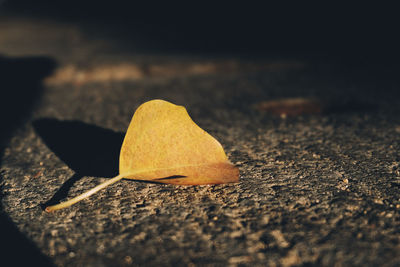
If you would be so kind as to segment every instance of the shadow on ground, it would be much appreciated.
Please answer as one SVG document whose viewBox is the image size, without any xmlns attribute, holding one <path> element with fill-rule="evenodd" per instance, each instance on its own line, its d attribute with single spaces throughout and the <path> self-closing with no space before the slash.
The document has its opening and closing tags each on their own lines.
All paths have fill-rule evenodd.
<svg viewBox="0 0 400 267">
<path fill-rule="evenodd" d="M 125 134 L 77 121 L 62 121 L 55 119 L 44 118 L 33 122 L 33 126 L 35 130 L 49 148 L 76 173 L 67 180 L 53 196 L 52 198 L 42 205 L 42 208 L 47 206 L 56 204 L 66 197 L 71 187 L 84 176 L 111 177 L 118 175 L 119 155 L 120 149 Z"/>
<path fill-rule="evenodd" d="M 5 146 L 14 130 L 26 120 L 34 105 L 40 97 L 42 89 L 41 84 L 42 79 L 51 73 L 55 66 L 55 62 L 49 58 L 41 57 L 33 57 L 13 58 L 5 57 L 0 55 L 0 123 L 1 127 L 0 136 L 0 165 Z M 52 266 L 50 260 L 39 251 L 39 249 L 18 230 L 12 221 L 5 213 L 1 204 L 0 209 L 0 235 L 1 239 L 0 244 L 1 256 L 0 261 L 4 263 L 8 263 L 14 266 L 26 266 L 30 265 L 45 266 Z M 3 196 L 4 195 L 0 195 L 0 203 Z M 2 178 L 0 173 L 0 184 Z"/>
</svg>

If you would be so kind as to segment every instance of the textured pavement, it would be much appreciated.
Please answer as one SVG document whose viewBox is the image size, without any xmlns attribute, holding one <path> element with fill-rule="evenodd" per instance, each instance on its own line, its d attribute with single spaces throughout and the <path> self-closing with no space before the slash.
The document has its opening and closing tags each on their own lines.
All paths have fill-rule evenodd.
<svg viewBox="0 0 400 267">
<path fill-rule="evenodd" d="M 338 266 L 398 266 L 400 262 L 400 116 L 397 70 L 396 66 L 367 64 L 326 58 L 281 56 L 255 58 L 146 53 L 121 46 L 116 42 L 92 36 L 72 25 L 36 20 L 2 17 L 0 21 L 0 69 L 7 70 L 9 75 L 1 77 L 3 101 L 9 105 L 1 122 L 13 125 L 2 133 L 0 184 L 3 224 L 12 230 L 3 230 L 1 242 L 10 254 L 23 247 L 28 261 L 61 266 L 198 265 L 296 266 L 301 265 Z M 147 183 L 124 180 L 69 208 L 48 214 L 43 211 L 43 205 L 78 195 L 118 173 L 118 154 L 124 133 L 136 108 L 142 103 L 152 99 L 163 99 L 186 107 L 195 122 L 221 142 L 229 158 L 240 170 L 240 182 L 236 184 L 201 186 L 178 186 Z M 325 108 L 323 113 L 283 117 L 260 111 L 255 107 L 259 102 L 290 97 L 318 98 Z M 33 90 L 35 94 L 20 104 L 19 97 Z M 35 70 L 36 84 L 26 79 Z M 10 61 L 17 67 L 10 70 Z M 15 247 L 8 240 L 16 240 Z"/>
</svg>

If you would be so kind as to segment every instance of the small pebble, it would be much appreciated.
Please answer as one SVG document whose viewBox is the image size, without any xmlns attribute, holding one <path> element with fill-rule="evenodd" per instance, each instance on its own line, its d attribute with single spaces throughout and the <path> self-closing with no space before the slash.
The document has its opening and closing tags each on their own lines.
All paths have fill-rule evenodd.
<svg viewBox="0 0 400 267">
<path fill-rule="evenodd" d="M 133 261 L 132 258 L 133 257 L 127 256 L 124 257 L 124 262 L 129 265 L 132 264 Z"/>
</svg>

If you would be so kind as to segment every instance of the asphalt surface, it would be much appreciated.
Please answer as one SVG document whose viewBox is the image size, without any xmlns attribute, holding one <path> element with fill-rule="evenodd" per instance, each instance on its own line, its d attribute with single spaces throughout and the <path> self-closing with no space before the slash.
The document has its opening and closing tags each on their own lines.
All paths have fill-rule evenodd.
<svg viewBox="0 0 400 267">
<path fill-rule="evenodd" d="M 0 20 L 0 69 L 2 142 L 0 179 L 2 260 L 13 260 L 16 265 L 33 264 L 65 266 L 198 265 L 296 266 L 301 265 L 336 266 L 400 266 L 400 116 L 397 65 L 321 57 L 291 56 L 251 57 L 153 53 L 90 34 L 77 26 L 45 20 L 4 16 Z M 229 158 L 240 170 L 240 182 L 236 184 L 201 186 L 179 186 L 147 183 L 124 180 L 109 187 L 73 206 L 50 214 L 43 211 L 43 206 L 61 201 L 84 192 L 117 173 L 119 148 L 133 113 L 140 104 L 150 99 L 162 99 L 185 106 L 195 122 L 221 142 Z M 256 109 L 259 102 L 294 97 L 318 99 L 324 108 L 321 113 L 281 116 Z"/>
</svg>

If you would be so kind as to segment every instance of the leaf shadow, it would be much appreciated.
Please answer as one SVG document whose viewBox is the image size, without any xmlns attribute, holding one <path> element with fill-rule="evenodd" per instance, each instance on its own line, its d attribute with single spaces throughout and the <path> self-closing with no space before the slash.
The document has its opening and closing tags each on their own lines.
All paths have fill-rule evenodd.
<svg viewBox="0 0 400 267">
<path fill-rule="evenodd" d="M 69 191 L 75 183 L 85 176 L 108 177 L 112 177 L 118 175 L 119 153 L 124 137 L 124 133 L 111 130 L 79 121 L 64 121 L 51 118 L 43 118 L 33 121 L 33 128 L 47 146 L 51 150 L 70 168 L 75 172 L 57 191 L 50 199 L 41 205 L 42 209 L 48 206 L 58 203 L 63 199 L 67 197 Z"/>
</svg>

